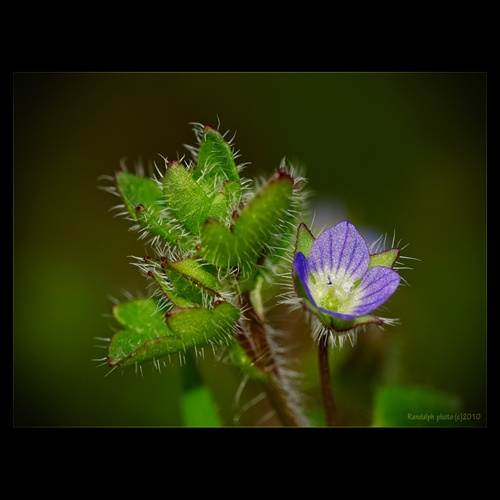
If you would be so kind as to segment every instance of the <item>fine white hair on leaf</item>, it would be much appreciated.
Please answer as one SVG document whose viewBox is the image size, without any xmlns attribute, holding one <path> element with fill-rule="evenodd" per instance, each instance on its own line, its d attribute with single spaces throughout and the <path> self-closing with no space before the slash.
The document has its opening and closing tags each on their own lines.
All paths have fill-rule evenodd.
<svg viewBox="0 0 500 500">
<path fill-rule="evenodd" d="M 268 229 L 257 227 L 257 232 L 261 231 L 263 263 L 259 263 L 259 271 L 265 284 L 283 286 L 283 303 L 292 303 L 293 284 L 290 269 L 293 258 L 293 250 L 299 218 L 304 215 L 305 202 L 309 196 L 301 170 L 282 158 L 279 168 L 293 178 L 293 190 L 289 206 L 278 214 L 273 234 L 269 237 Z M 142 212 L 143 219 L 137 220 L 132 204 L 126 202 L 112 208 L 134 223 L 133 228 L 149 248 L 146 254 L 176 262 L 185 259 L 198 259 L 201 236 L 189 234 L 182 220 L 176 220 L 165 196 L 159 196 L 159 206 L 146 207 L 147 213 Z M 207 347 L 215 353 L 224 352 L 236 333 L 241 334 L 240 325 L 249 322 L 250 305 L 241 305 L 241 275 L 253 271 L 249 261 L 259 257 L 254 249 L 247 249 L 248 256 L 241 256 L 240 266 L 232 266 L 229 255 L 226 266 L 216 265 L 214 274 L 222 287 L 215 292 L 202 287 L 201 306 L 212 310 L 221 299 L 241 309 L 237 325 L 228 323 L 220 337 L 209 339 Z M 273 365 L 293 403 L 297 409 L 303 401 L 296 387 L 298 373 L 292 369 L 289 353 L 290 346 L 283 347 L 283 333 L 266 324 L 265 331 L 268 341 L 268 352 L 262 352 L 263 359 L 270 353 Z M 257 180 L 241 177 L 239 190 L 228 203 L 228 213 L 220 222 L 230 228 L 234 223 L 233 213 L 250 202 L 258 191 L 271 180 L 263 177 Z M 217 166 L 217 158 L 209 157 L 203 171 L 193 176 L 210 197 L 213 192 L 220 192 L 222 183 L 228 178 L 228 173 L 222 168 L 220 172 L 212 170 Z M 199 149 L 206 130 L 205 124 L 191 123 L 198 145 L 185 147 L 192 159 L 186 162 L 186 169 L 194 170 L 198 165 Z M 163 312 L 175 307 L 165 295 L 156 280 L 152 279 L 147 284 L 148 295 L 156 300 L 156 312 Z M 133 264 L 146 276 L 152 277 L 148 272 L 154 272 L 167 293 L 173 285 L 152 263 L 141 258 L 132 256 Z M 163 190 L 163 178 L 169 167 L 169 159 L 159 153 L 160 160 L 148 163 L 150 178 Z M 151 365 L 154 370 L 160 371 L 167 357 L 170 363 L 177 359 L 181 366 L 186 363 L 186 353 L 181 349 L 177 356 L 168 354 L 166 358 L 153 358 Z M 119 164 L 124 173 L 133 172 L 144 177 L 146 170 L 141 158 L 133 169 L 123 157 Z M 227 131 L 220 134 L 229 146 L 234 159 L 239 158 L 240 152 L 234 148 L 236 133 Z M 265 398 L 263 393 L 240 406 L 240 415 Z M 239 407 L 248 379 L 245 374 L 234 399 Z M 102 188 L 117 196 L 121 195 L 114 185 Z M 194 346 L 195 356 L 204 356 L 204 347 Z M 240 174 L 249 163 L 235 163 L 237 170 Z M 275 302 L 270 300 L 262 306 L 266 313 Z M 109 176 L 100 179 L 115 183 L 116 179 Z M 136 363 L 136 372 L 143 373 L 141 364 Z M 217 116 L 217 131 L 221 130 L 221 122 Z M 292 304 L 297 308 L 302 306 L 296 299 Z M 273 415 L 270 411 L 262 418 L 267 419 Z M 177 161 L 185 162 L 184 155 Z M 108 358 L 97 358 L 104 363 Z M 115 370 L 115 365 L 108 374 Z M 234 419 L 239 422 L 239 415 Z M 208 262 L 201 265 L 209 266 Z"/>
</svg>

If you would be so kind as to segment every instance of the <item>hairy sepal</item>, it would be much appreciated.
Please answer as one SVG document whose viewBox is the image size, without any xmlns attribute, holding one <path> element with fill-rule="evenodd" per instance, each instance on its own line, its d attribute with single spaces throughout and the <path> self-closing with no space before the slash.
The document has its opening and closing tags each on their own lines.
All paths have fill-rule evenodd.
<svg viewBox="0 0 500 500">
<path fill-rule="evenodd" d="M 391 248 L 389 250 L 374 254 L 370 255 L 370 259 L 369 268 L 376 266 L 380 266 L 392 268 L 396 262 L 400 254 L 400 249 L 396 248 Z"/>
<path fill-rule="evenodd" d="M 305 224 L 301 223 L 298 228 L 295 249 L 295 254 L 301 252 L 306 257 L 308 257 L 310 250 L 315 239 L 311 232 Z"/>
</svg>

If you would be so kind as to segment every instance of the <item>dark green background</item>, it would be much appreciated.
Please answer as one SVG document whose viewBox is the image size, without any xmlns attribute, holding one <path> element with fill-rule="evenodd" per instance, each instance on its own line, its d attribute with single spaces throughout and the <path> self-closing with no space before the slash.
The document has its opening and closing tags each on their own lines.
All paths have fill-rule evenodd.
<svg viewBox="0 0 500 500">
<path fill-rule="evenodd" d="M 90 360 L 106 355 L 93 337 L 109 337 L 113 323 L 109 317 L 110 295 L 123 298 L 122 292 L 147 293 L 146 284 L 127 257 L 146 253 L 127 223 L 107 211 L 120 200 L 98 189 L 100 174 L 112 175 L 124 157 L 131 168 L 136 161 L 164 163 L 158 153 L 172 160 L 188 152 L 182 145 L 195 143 L 189 121 L 222 126 L 221 130 L 237 131 L 236 146 L 241 152 L 239 162 L 251 162 L 245 175 L 270 175 L 284 157 L 305 166 L 314 200 L 332 204 L 331 216 L 320 219 L 331 226 L 344 217 L 376 234 L 386 233 L 410 244 L 404 253 L 421 260 L 409 263 L 415 270 L 401 272 L 410 285 L 399 289 L 381 315 L 400 318 L 402 325 L 360 335 L 355 349 L 348 345 L 333 354 L 335 385 L 347 421 L 355 425 L 369 425 L 371 417 L 370 403 L 377 387 L 388 381 L 434 388 L 460 396 L 465 410 L 483 415 L 478 425 L 486 425 L 486 74 L 474 73 L 14 73 L 13 123 L 14 129 L 13 422 L 15 426 L 181 425 L 178 401 L 181 379 L 177 362 L 158 373 L 146 366 L 143 377 L 130 370 L 109 374 Z M 220 375 L 225 368 L 208 352 L 201 364 L 229 420 L 239 376 Z M 314 347 L 304 326 L 295 336 L 310 408 L 317 397 Z M 240 422 L 258 422 L 258 405 L 245 413 Z"/>
</svg>

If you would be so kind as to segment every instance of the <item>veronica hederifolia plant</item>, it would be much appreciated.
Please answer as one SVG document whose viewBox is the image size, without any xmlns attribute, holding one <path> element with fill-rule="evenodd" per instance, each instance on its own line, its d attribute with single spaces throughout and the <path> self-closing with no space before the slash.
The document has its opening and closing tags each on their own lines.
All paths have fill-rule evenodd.
<svg viewBox="0 0 500 500">
<path fill-rule="evenodd" d="M 311 321 L 312 336 L 318 343 L 320 378 L 327 423 L 334 426 L 339 423 L 332 395 L 327 350 L 349 337 L 353 343 L 359 329 L 371 324 L 381 327 L 396 321 L 377 316 L 374 311 L 389 299 L 401 283 L 397 263 L 401 249 L 394 245 L 388 250 L 372 251 L 350 221 L 344 221 L 314 237 L 302 220 L 307 212 L 307 194 L 303 177 L 284 160 L 270 178 L 253 180 L 244 177 L 231 141 L 212 127 L 195 124 L 196 146 L 187 146 L 192 160 L 167 161 L 148 178 L 140 171 L 131 174 L 124 168 L 115 173 L 112 186 L 105 188 L 120 198 L 119 213 L 129 220 L 150 249 L 149 255 L 134 257 L 134 262 L 152 287 L 151 295 L 117 302 L 111 310 L 119 328 L 108 342 L 105 363 L 114 369 L 130 366 L 140 367 L 148 361 L 159 367 L 173 356 L 179 356 L 182 362 L 188 350 L 201 351 L 206 347 L 225 351 L 227 358 L 242 371 L 244 379 L 261 384 L 282 425 L 302 426 L 308 424 L 293 373 L 277 341 L 277 333 L 269 321 L 267 297 L 282 297 L 277 302 L 305 310 Z M 279 287 L 284 285 L 289 291 L 280 294 Z"/>
<path fill-rule="evenodd" d="M 291 378 L 275 339 L 275 331 L 266 318 L 265 290 L 276 285 L 275 277 L 287 274 L 292 256 L 296 227 L 305 208 L 304 180 L 285 160 L 269 179 L 253 181 L 240 176 L 244 165 L 237 165 L 232 143 L 212 127 L 196 124 L 194 129 L 197 139 L 196 146 L 188 148 L 192 156 L 190 161 L 168 161 L 149 178 L 140 172 L 130 173 L 123 169 L 114 174 L 114 185 L 105 189 L 120 197 L 119 213 L 133 222 L 132 226 L 151 248 L 151 254 L 134 258 L 135 263 L 154 287 L 150 297 L 134 298 L 114 305 L 111 313 L 120 326 L 109 342 L 106 363 L 113 368 L 137 366 L 149 360 L 159 367 L 161 362 L 175 355 L 183 357 L 188 349 L 200 350 L 207 346 L 226 349 L 230 360 L 243 371 L 245 377 L 263 384 L 280 421 L 285 425 L 303 425 L 307 423 Z"/>
</svg>

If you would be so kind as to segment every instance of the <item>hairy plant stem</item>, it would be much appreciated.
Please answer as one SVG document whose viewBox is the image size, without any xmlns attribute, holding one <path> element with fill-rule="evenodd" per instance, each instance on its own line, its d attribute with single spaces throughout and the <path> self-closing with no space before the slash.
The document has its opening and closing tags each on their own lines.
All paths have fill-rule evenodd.
<svg viewBox="0 0 500 500">
<path fill-rule="evenodd" d="M 331 383 L 331 379 L 328 354 L 328 342 L 320 340 L 318 343 L 318 358 L 319 364 L 320 382 L 322 395 L 326 418 L 326 422 L 328 426 L 338 426 L 339 424 L 336 407 L 334 402 Z"/>
<path fill-rule="evenodd" d="M 243 299 L 247 321 L 243 323 L 239 339 L 241 344 L 254 363 L 254 365 L 266 374 L 262 383 L 278 417 L 284 426 L 302 426 L 307 425 L 307 421 L 295 401 L 294 395 L 276 358 L 277 354 L 272 340 L 265 326 L 266 322 L 262 313 L 257 312 L 252 304 L 248 294 L 244 294 Z"/>
</svg>

